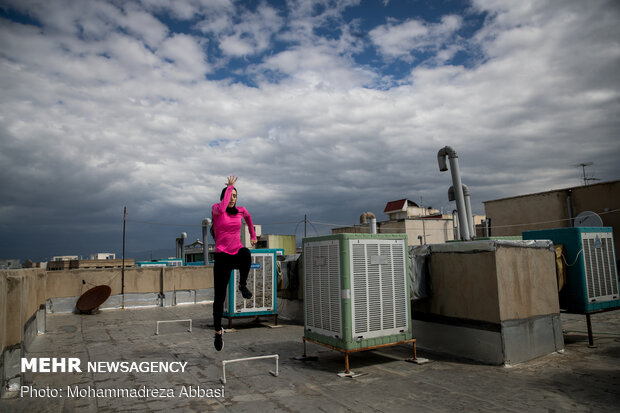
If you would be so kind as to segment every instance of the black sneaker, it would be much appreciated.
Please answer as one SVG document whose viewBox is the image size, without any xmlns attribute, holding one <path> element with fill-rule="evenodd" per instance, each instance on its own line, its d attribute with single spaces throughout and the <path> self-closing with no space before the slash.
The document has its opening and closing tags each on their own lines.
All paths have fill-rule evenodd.
<svg viewBox="0 0 620 413">
<path fill-rule="evenodd" d="M 244 299 L 251 299 L 253 295 L 246 286 L 240 286 L 239 289 Z"/>
<path fill-rule="evenodd" d="M 221 334 L 215 333 L 214 346 L 217 351 L 221 351 L 224 345 L 223 338 L 223 331 Z"/>
</svg>

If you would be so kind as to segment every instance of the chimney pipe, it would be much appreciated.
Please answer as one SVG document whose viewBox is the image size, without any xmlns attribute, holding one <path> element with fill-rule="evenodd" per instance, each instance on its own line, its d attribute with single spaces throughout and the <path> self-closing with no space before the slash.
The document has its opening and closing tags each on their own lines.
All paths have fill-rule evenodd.
<svg viewBox="0 0 620 413">
<path fill-rule="evenodd" d="M 370 212 L 365 212 L 360 215 L 360 224 L 367 224 L 369 225 L 370 233 L 372 234 L 376 234 L 376 217 L 374 213 Z"/>
<path fill-rule="evenodd" d="M 176 257 L 179 258 L 184 259 L 183 253 L 184 241 L 187 237 L 187 233 L 183 232 L 184 233 L 181 233 L 179 238 L 176 239 Z"/>
<path fill-rule="evenodd" d="M 446 156 L 449 158 L 450 168 L 455 194 L 459 224 L 459 228 L 462 240 L 469 240 L 471 239 L 466 207 L 458 162 L 458 157 L 456 151 L 448 145 L 438 151 L 438 162 L 440 171 L 445 171 L 448 169 L 445 158 Z"/>
</svg>

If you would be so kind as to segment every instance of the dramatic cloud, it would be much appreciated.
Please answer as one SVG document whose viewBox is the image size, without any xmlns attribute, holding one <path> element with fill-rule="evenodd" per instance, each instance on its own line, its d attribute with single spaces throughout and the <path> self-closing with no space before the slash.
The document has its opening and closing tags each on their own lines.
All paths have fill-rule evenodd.
<svg viewBox="0 0 620 413">
<path fill-rule="evenodd" d="M 97 1 L 15 1 L 0 5 L 0 187 L 0 242 L 3 258 L 44 259 L 52 256 L 110 251 L 120 253 L 123 205 L 128 207 L 128 251 L 174 248 L 174 238 L 184 230 L 192 241 L 200 235 L 201 220 L 209 215 L 228 174 L 238 175 L 239 200 L 268 233 L 300 233 L 298 222 L 306 213 L 314 223 L 310 234 L 329 232 L 330 226 L 317 223 L 352 225 L 365 210 L 380 215 L 387 201 L 405 197 L 446 211 L 454 208 L 446 197 L 451 178 L 437 169 L 437 150 L 448 144 L 458 150 L 463 178 L 472 192 L 474 211 L 484 213 L 482 201 L 580 184 L 581 170 L 572 165 L 593 160 L 589 173 L 602 180 L 619 179 L 617 132 L 620 125 L 620 8 L 616 1 L 472 1 L 449 8 L 424 8 L 425 3 L 337 1 L 246 2 L 185 0 Z"/>
</svg>

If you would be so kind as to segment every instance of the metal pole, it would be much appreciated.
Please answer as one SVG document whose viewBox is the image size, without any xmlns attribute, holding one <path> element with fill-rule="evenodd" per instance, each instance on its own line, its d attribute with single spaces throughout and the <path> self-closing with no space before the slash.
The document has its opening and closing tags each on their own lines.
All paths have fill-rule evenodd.
<svg viewBox="0 0 620 413">
<path fill-rule="evenodd" d="M 125 265 L 125 245 L 126 223 L 126 217 L 127 213 L 126 210 L 126 206 L 124 207 L 123 218 L 123 236 L 122 251 L 122 255 L 121 284 L 122 306 L 120 307 L 124 308 L 124 287 Z"/>
<path fill-rule="evenodd" d="M 203 246 L 203 257 L 204 265 L 208 265 L 208 248 L 209 242 L 208 238 L 209 228 L 212 223 L 211 219 L 207 218 L 204 218 L 202 222 L 202 226 Z"/>
<path fill-rule="evenodd" d="M 306 238 L 307 228 L 307 215 L 304 215 L 304 238 Z"/>
</svg>

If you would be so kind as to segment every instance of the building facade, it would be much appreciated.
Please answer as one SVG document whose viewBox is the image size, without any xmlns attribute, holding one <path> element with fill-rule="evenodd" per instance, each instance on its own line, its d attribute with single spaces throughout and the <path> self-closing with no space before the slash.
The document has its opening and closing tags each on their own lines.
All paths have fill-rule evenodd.
<svg viewBox="0 0 620 413">
<path fill-rule="evenodd" d="M 427 207 L 422 207 L 414 202 L 406 199 L 387 202 L 384 212 L 390 219 L 376 223 L 377 233 L 402 233 L 407 234 L 409 245 L 437 244 L 457 239 L 458 220 L 456 215 L 442 214 L 438 210 Z M 342 233 L 370 233 L 370 225 L 365 224 L 331 229 L 333 234 Z M 475 215 L 474 220 L 477 225 L 483 220 L 484 216 Z M 360 217 L 361 222 L 367 219 Z"/>
<path fill-rule="evenodd" d="M 620 228 L 620 180 L 568 188 L 487 201 L 484 202 L 486 215 L 490 223 L 490 236 L 521 236 L 522 231 L 569 227 L 574 225 L 575 219 L 579 214 L 589 211 L 599 215 L 604 226 L 612 227 L 617 260 Z"/>
</svg>

